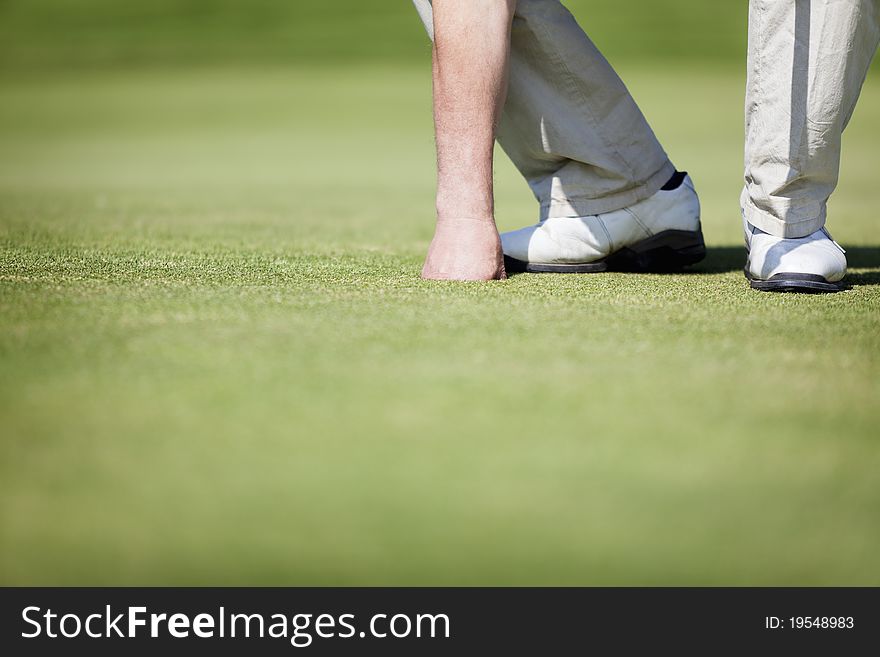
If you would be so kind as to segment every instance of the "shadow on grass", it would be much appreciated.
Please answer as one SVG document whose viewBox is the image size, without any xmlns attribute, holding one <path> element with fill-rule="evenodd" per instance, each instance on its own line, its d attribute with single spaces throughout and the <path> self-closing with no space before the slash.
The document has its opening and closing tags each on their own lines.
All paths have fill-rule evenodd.
<svg viewBox="0 0 880 657">
<path fill-rule="evenodd" d="M 849 273 L 844 281 L 851 285 L 880 285 L 880 246 L 867 246 L 863 247 L 851 247 L 846 249 L 846 253 L 849 269 L 869 269 L 870 271 L 859 272 L 855 273 Z"/>
<path fill-rule="evenodd" d="M 709 246 L 707 250 L 705 259 L 691 268 L 690 271 L 694 273 L 723 273 L 737 271 L 742 271 L 745 264 L 746 256 L 745 248 L 738 246 L 727 246 L 715 247 Z"/>
</svg>

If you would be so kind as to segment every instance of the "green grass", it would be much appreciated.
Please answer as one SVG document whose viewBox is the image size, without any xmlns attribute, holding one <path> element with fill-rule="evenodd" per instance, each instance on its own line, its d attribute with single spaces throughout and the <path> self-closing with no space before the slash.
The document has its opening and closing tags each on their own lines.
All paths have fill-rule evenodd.
<svg viewBox="0 0 880 657">
<path fill-rule="evenodd" d="M 429 44 L 410 0 L 125 0 L 0 0 L 0 70 L 94 67 L 139 66 L 235 63 L 344 63 L 374 61 L 395 63 L 423 55 Z M 618 62 L 623 58 L 641 61 L 726 62 L 740 67 L 746 40 L 747 3 L 695 0 L 631 1 L 622 6 L 619 0 L 565 0 L 604 51 Z"/>
<path fill-rule="evenodd" d="M 769 296 L 749 290 L 742 276 L 738 207 L 743 79 L 730 72 L 627 67 L 622 71 L 677 164 L 691 171 L 702 194 L 710 257 L 695 273 L 679 275 L 518 276 L 492 284 L 446 284 L 419 281 L 419 264 L 430 237 L 433 176 L 428 72 L 400 67 L 283 67 L 8 74 L 0 85 L 0 584 L 879 584 L 880 259 L 876 173 L 880 88 L 872 77 L 846 139 L 842 184 L 831 206 L 831 229 L 850 250 L 853 290 L 833 296 Z M 501 229 L 532 222 L 537 208 L 514 170 L 502 159 L 497 173 Z"/>
</svg>

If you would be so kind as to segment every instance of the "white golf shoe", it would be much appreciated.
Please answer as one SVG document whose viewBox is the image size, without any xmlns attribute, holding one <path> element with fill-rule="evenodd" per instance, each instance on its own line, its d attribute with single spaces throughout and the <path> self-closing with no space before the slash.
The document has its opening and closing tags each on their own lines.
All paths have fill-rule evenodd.
<svg viewBox="0 0 880 657">
<path fill-rule="evenodd" d="M 702 260 L 706 254 L 700 221 L 700 204 L 692 181 L 686 173 L 680 172 L 656 194 L 627 208 L 598 215 L 564 218 L 549 218 L 537 224 L 501 235 L 507 272 L 564 273 L 582 273 L 608 271 L 662 271 L 675 270 Z"/>
<path fill-rule="evenodd" d="M 846 288 L 840 281 L 845 277 L 847 266 L 845 252 L 824 228 L 802 238 L 794 239 L 779 238 L 762 231 L 744 220 L 745 241 L 748 253 L 745 274 L 752 288 L 764 291 L 836 292 Z"/>
</svg>

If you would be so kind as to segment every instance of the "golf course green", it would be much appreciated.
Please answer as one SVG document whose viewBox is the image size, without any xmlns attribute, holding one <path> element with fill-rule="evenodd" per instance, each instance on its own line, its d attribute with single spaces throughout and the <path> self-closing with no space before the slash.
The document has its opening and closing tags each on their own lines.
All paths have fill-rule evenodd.
<svg viewBox="0 0 880 657">
<path fill-rule="evenodd" d="M 848 251 L 851 290 L 834 295 L 772 295 L 748 289 L 738 199 L 741 182 L 745 7 L 681 0 L 621 15 L 608 0 L 569 3 L 623 76 L 677 166 L 690 172 L 701 195 L 708 257 L 682 274 L 518 275 L 499 283 L 422 282 L 418 271 L 432 233 L 434 176 L 428 45 L 409 3 L 321 2 L 228 2 L 8 0 L 0 4 L 0 367 L 0 585 L 880 585 L 880 77 L 873 70 L 845 139 L 840 187 L 829 205 L 829 229 Z M 498 152 L 498 226 L 505 231 L 536 221 L 537 205 L 511 164 Z"/>
</svg>

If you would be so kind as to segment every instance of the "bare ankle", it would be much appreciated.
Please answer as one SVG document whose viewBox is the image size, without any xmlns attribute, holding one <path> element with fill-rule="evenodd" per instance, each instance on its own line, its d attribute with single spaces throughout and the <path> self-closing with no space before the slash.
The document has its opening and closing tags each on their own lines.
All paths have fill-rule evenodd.
<svg viewBox="0 0 880 657">
<path fill-rule="evenodd" d="M 481 228 L 479 227 L 496 229 L 495 221 L 493 216 L 482 216 L 478 217 L 464 216 L 451 216 L 437 215 L 437 226 L 458 225 L 462 230 Z"/>
</svg>

